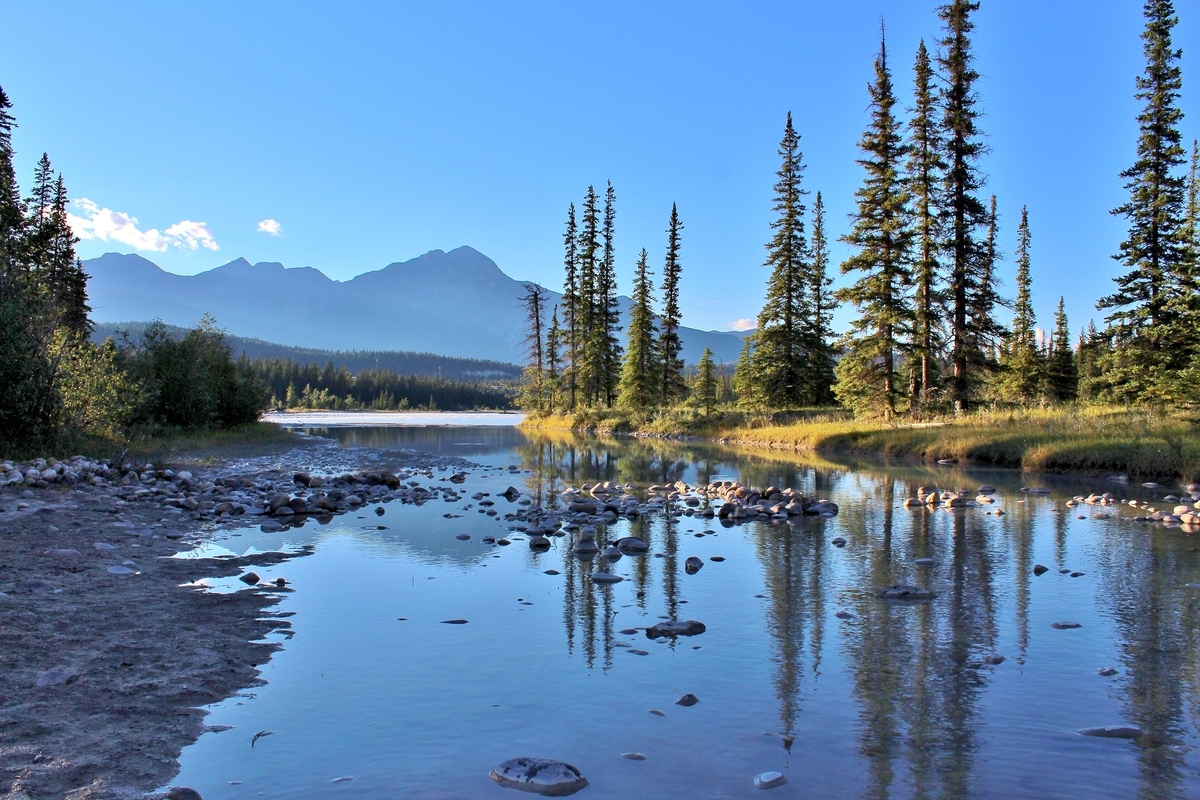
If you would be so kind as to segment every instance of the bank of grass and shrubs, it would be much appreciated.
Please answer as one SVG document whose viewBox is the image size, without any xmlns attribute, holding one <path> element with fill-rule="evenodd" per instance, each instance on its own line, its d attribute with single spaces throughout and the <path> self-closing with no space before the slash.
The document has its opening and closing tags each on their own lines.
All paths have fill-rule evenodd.
<svg viewBox="0 0 1200 800">
<path fill-rule="evenodd" d="M 917 422 L 856 419 L 843 409 L 812 409 L 772 414 L 719 408 L 708 415 L 697 409 L 681 408 L 643 416 L 619 409 L 585 409 L 566 414 L 532 415 L 523 423 L 529 427 L 697 437 L 795 452 L 874 455 L 932 462 L 947 460 L 1037 471 L 1071 471 L 1105 476 L 1123 474 L 1133 479 L 1166 478 L 1200 482 L 1200 429 L 1190 416 L 1160 410 L 1071 405 L 1044 409 L 987 409 L 960 416 L 934 417 Z"/>
</svg>

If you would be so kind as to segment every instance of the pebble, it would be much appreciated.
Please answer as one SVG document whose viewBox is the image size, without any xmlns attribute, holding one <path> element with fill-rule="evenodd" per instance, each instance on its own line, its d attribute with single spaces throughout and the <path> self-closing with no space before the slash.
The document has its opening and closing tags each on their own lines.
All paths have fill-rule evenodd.
<svg viewBox="0 0 1200 800">
<path fill-rule="evenodd" d="M 756 788 L 764 790 L 778 787 L 788 783 L 787 777 L 779 772 L 771 771 L 758 774 L 754 779 L 754 784 Z"/>
<path fill-rule="evenodd" d="M 113 574 L 126 575 L 135 574 L 135 570 L 129 568 L 125 566 L 111 566 L 107 568 L 107 572 Z"/>
<path fill-rule="evenodd" d="M 115 546 L 109 543 L 103 542 L 94 542 L 94 548 L 98 550 L 114 550 L 117 548 Z"/>
<path fill-rule="evenodd" d="M 83 555 L 78 550 L 72 549 L 51 549 L 44 552 L 47 555 L 62 557 L 70 557 Z"/>
<path fill-rule="evenodd" d="M 711 556 L 709 560 L 713 562 L 719 562 L 717 563 L 724 562 L 726 559 L 722 556 Z"/>
<path fill-rule="evenodd" d="M 588 781 L 577 768 L 564 762 L 538 758 L 520 757 L 503 762 L 491 771 L 490 777 L 503 787 L 549 796 L 566 796 L 576 793 L 588 785 Z"/>
<path fill-rule="evenodd" d="M 449 619 L 447 620 L 442 620 L 441 623 L 444 624 L 449 624 L 456 625 L 467 624 L 469 621 L 465 619 Z"/>
<path fill-rule="evenodd" d="M 1080 628 L 1083 626 L 1079 623 L 1066 621 L 1059 621 L 1052 623 L 1051 627 L 1060 630 Z"/>
<path fill-rule="evenodd" d="M 661 637 L 692 636 L 701 634 L 706 631 L 706 626 L 701 622 L 694 620 L 679 621 L 675 620 L 667 620 L 646 628 L 645 633 L 648 638 L 655 639 Z"/>
<path fill-rule="evenodd" d="M 695 556 L 689 556 L 684 563 L 685 572 L 690 575 L 695 574 L 701 570 L 705 563 L 699 558 Z"/>
<path fill-rule="evenodd" d="M 1005 656 L 997 654 L 991 654 L 984 657 L 984 663 L 991 665 L 998 665 L 1002 663 L 1006 660 Z"/>
<path fill-rule="evenodd" d="M 458 540 L 465 541 L 469 540 L 471 537 L 467 534 L 459 534 L 454 537 Z"/>
<path fill-rule="evenodd" d="M 1086 728 L 1079 731 L 1080 735 L 1105 738 L 1134 739 L 1138 738 L 1143 734 L 1139 728 L 1130 726 L 1107 726 L 1103 727 Z"/>
<path fill-rule="evenodd" d="M 239 577 L 239 580 L 251 586 L 257 585 L 261 580 L 259 575 L 254 572 L 249 572 Z"/>
<path fill-rule="evenodd" d="M 621 576 L 602 571 L 599 571 L 592 573 L 591 578 L 594 583 L 607 584 L 613 584 L 621 582 L 625 579 Z"/>
<path fill-rule="evenodd" d="M 1035 576 L 1039 576 L 1051 570 L 1049 568 L 1040 564 L 1036 564 L 1033 568 L 1033 572 Z"/>
<path fill-rule="evenodd" d="M 636 761 L 643 761 L 647 758 L 644 754 L 636 752 L 627 752 L 621 754 L 623 758 Z"/>
<path fill-rule="evenodd" d="M 917 566 L 934 566 L 936 563 L 934 559 L 930 558 L 916 558 L 913 563 Z"/>
<path fill-rule="evenodd" d="M 936 598 L 936 594 L 927 588 L 908 585 L 898 584 L 878 590 L 875 596 L 880 599 L 891 600 L 927 600 Z"/>
<path fill-rule="evenodd" d="M 544 574 L 553 576 L 562 574 L 558 570 L 552 569 L 544 570 Z"/>
<path fill-rule="evenodd" d="M 67 683 L 73 676 L 71 673 L 61 668 L 56 667 L 43 672 L 36 680 L 35 686 L 41 687 L 61 685 Z"/>
<path fill-rule="evenodd" d="M 649 655 L 648 651 L 637 649 L 630 649 L 625 652 L 636 655 L 641 656 Z"/>
<path fill-rule="evenodd" d="M 1110 667 L 1106 667 L 1099 670 L 1098 673 L 1101 676 L 1106 677 L 1110 677 L 1118 674 L 1118 670 L 1114 668 Z"/>
<path fill-rule="evenodd" d="M 686 707 L 690 707 L 700 702 L 698 697 L 691 693 L 687 693 L 678 699 L 674 704 Z"/>
<path fill-rule="evenodd" d="M 853 613 L 843 610 L 836 612 L 835 616 L 840 619 L 845 620 L 853 619 L 855 616 Z"/>
<path fill-rule="evenodd" d="M 660 717 L 664 717 L 666 716 L 665 712 L 655 709 L 649 709 L 649 713 Z"/>
</svg>

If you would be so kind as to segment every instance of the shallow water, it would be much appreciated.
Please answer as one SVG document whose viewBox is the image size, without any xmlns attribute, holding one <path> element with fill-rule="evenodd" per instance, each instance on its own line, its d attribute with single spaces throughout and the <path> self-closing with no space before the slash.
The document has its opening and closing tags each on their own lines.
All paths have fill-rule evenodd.
<svg viewBox="0 0 1200 800">
<path fill-rule="evenodd" d="M 511 428 L 314 429 L 350 447 L 388 447 L 456 454 L 491 467 L 471 475 L 462 490 L 498 493 L 511 483 L 542 498 L 584 481 L 697 482 L 735 477 L 757 486 L 791 485 L 840 504 L 838 517 L 727 526 L 690 517 L 618 523 L 607 538 L 637 532 L 666 557 L 624 557 L 612 569 L 628 579 L 612 587 L 591 584 L 592 565 L 568 557 L 568 538 L 537 555 L 521 539 L 504 548 L 479 541 L 508 532 L 502 522 L 438 499 L 419 507 L 392 504 L 277 533 L 243 530 L 210 545 L 238 554 L 315 545 L 315 554 L 257 571 L 266 579 L 285 576 L 296 589 L 278 608 L 290 612 L 295 634 L 262 670 L 266 685 L 213 707 L 207 723 L 235 728 L 205 735 L 182 754 L 179 784 L 212 798 L 508 798 L 524 796 L 490 782 L 487 772 L 504 759 L 530 754 L 577 765 L 591 782 L 582 798 L 719 798 L 768 796 L 752 787 L 755 773 L 779 769 L 791 782 L 768 793 L 777 798 L 1179 798 L 1200 796 L 1197 724 L 1200 720 L 1200 588 L 1200 542 L 1184 532 L 1115 517 L 1131 509 L 1110 506 L 1114 519 L 1091 519 L 1092 507 L 1052 513 L 1068 497 L 1100 490 L 1150 500 L 1168 491 L 1009 472 L 865 463 L 813 463 L 707 445 L 524 432 Z M 918 484 L 960 488 L 994 483 L 1002 518 L 984 508 L 929 512 L 900 505 Z M 707 632 L 664 645 L 620 630 L 653 624 L 661 617 L 701 620 Z M 874 599 L 871 586 L 916 582 L 939 593 L 933 601 L 901 606 Z M 1136 741 L 1079 736 L 1079 728 L 1135 724 L 1147 734 Z M 699 574 L 685 575 L 682 560 L 694 554 L 707 562 Z M 1049 487 L 1051 496 L 1025 495 L 1023 484 Z M 688 691 L 701 699 L 688 709 L 673 702 Z M 1055 630 L 1051 622 L 1081 622 L 1077 630 Z M 918 556 L 936 558 L 935 567 L 916 567 Z M 646 754 L 645 762 L 620 757 L 630 750 Z M 993 652 L 1006 658 L 994 667 L 983 662 Z M 1052 570 L 1035 578 L 1035 562 Z"/>
</svg>

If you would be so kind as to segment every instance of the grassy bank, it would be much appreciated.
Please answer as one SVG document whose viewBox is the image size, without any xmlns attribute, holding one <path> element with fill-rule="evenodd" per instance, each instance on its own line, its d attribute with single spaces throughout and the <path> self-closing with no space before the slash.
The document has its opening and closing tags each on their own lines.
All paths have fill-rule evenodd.
<svg viewBox="0 0 1200 800">
<path fill-rule="evenodd" d="M 686 409 L 642 419 L 620 411 L 585 411 L 565 416 L 529 417 L 525 426 L 697 436 L 790 451 L 887 455 L 929 462 L 945 459 L 1038 471 L 1073 471 L 1105 475 L 1123 473 L 1134 479 L 1167 478 L 1200 481 L 1200 429 L 1187 420 L 1156 412 L 1098 407 L 1041 410 L 981 411 L 962 418 L 948 418 L 913 424 L 855 420 L 842 412 L 813 410 L 772 417 L 731 411 L 715 412 L 708 417 Z"/>
</svg>

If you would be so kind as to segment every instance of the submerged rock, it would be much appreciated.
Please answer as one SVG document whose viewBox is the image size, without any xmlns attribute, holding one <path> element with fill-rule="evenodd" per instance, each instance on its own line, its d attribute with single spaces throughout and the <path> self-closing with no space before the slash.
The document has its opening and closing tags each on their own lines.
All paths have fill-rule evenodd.
<svg viewBox="0 0 1200 800">
<path fill-rule="evenodd" d="M 787 783 L 787 777 L 779 772 L 771 771 L 759 774 L 754 779 L 754 784 L 756 788 L 765 790 L 778 787 Z"/>
<path fill-rule="evenodd" d="M 594 583 L 607 584 L 613 584 L 621 582 L 625 579 L 621 576 L 604 571 L 598 571 L 591 574 L 591 578 Z"/>
<path fill-rule="evenodd" d="M 695 556 L 689 556 L 684 563 L 685 572 L 690 575 L 695 574 L 704 566 L 704 562 L 699 558 Z"/>
<path fill-rule="evenodd" d="M 647 637 L 653 639 L 661 637 L 692 636 L 701 634 L 706 631 L 706 627 L 703 623 L 693 620 L 680 621 L 676 620 L 667 620 L 647 628 L 645 632 Z"/>
<path fill-rule="evenodd" d="M 1138 738 L 1143 734 L 1139 728 L 1131 726 L 1106 726 L 1102 727 L 1085 728 L 1079 731 L 1080 735 L 1105 738 L 1134 739 Z"/>
<path fill-rule="evenodd" d="M 1083 626 L 1079 623 L 1066 621 L 1059 621 L 1052 623 L 1052 628 L 1060 630 L 1081 628 Z"/>
<path fill-rule="evenodd" d="M 197 791 L 187 787 L 174 787 L 164 796 L 164 800 L 202 800 L 201 796 Z"/>
<path fill-rule="evenodd" d="M 687 693 L 678 699 L 674 704 L 686 707 L 690 707 L 695 705 L 700 702 L 698 697 L 691 693 Z"/>
<path fill-rule="evenodd" d="M 1033 568 L 1033 572 L 1035 576 L 1039 576 L 1051 570 L 1049 568 L 1040 564 L 1036 564 Z"/>
<path fill-rule="evenodd" d="M 503 787 L 549 796 L 559 797 L 574 794 L 588 785 L 588 781 L 577 768 L 564 762 L 528 757 L 520 757 L 503 762 L 491 771 L 490 777 Z"/>
<path fill-rule="evenodd" d="M 876 593 L 877 598 L 888 600 L 927 600 L 936 598 L 936 593 L 924 587 L 899 584 L 880 589 Z"/>
</svg>

